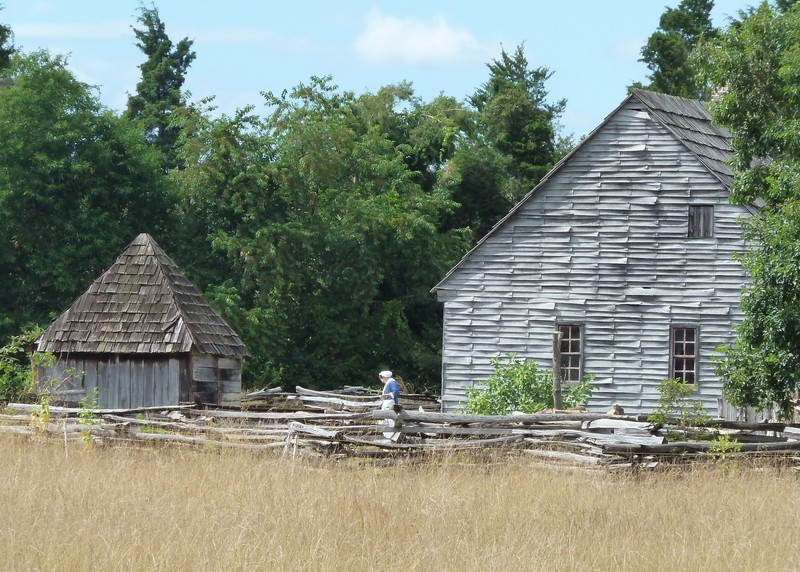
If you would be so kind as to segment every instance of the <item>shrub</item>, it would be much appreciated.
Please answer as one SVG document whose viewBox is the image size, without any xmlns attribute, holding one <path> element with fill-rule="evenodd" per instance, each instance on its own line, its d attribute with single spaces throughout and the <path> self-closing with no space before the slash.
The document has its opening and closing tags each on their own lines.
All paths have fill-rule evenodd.
<svg viewBox="0 0 800 572">
<path fill-rule="evenodd" d="M 676 378 L 662 380 L 657 389 L 660 394 L 657 407 L 647 418 L 649 422 L 660 425 L 676 425 L 688 434 L 692 432 L 690 428 L 707 425 L 711 419 L 710 415 L 706 407 L 698 400 L 690 398 L 695 389 L 694 385 L 687 384 Z M 694 432 L 698 436 L 705 435 L 705 428 Z"/>
<path fill-rule="evenodd" d="M 33 373 L 28 348 L 40 334 L 43 330 L 35 327 L 25 330 L 17 336 L 12 336 L 8 344 L 0 348 L 0 402 L 23 401 L 33 390 Z"/>
<path fill-rule="evenodd" d="M 514 411 L 526 413 L 534 413 L 554 406 L 553 402 L 552 371 L 539 369 L 533 360 L 518 360 L 515 353 L 511 353 L 503 360 L 498 356 L 490 361 L 494 371 L 482 386 L 469 389 L 466 394 L 467 402 L 463 410 L 466 414 L 501 415 Z M 562 401 L 565 408 L 576 407 L 586 402 L 591 394 L 591 389 L 588 378 L 575 385 L 564 387 Z"/>
</svg>

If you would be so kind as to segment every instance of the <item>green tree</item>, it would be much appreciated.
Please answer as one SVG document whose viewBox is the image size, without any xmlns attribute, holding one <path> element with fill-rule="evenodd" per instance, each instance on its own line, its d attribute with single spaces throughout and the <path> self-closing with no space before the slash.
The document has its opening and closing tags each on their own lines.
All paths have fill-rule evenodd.
<svg viewBox="0 0 800 572">
<path fill-rule="evenodd" d="M 161 20 L 157 9 L 153 6 L 149 8 L 141 5 L 138 20 L 143 28 L 134 28 L 134 33 L 138 41 L 136 45 L 146 56 L 145 62 L 140 65 L 141 78 L 137 85 L 135 93 L 129 97 L 126 114 L 130 118 L 141 123 L 145 133 L 146 140 L 161 152 L 163 168 L 168 170 L 180 167 L 176 146 L 179 134 L 175 115 L 186 106 L 185 98 L 182 89 L 187 71 L 196 55 L 191 49 L 192 41 L 185 37 L 174 46 L 166 32 L 165 25 Z"/>
<path fill-rule="evenodd" d="M 13 45 L 13 34 L 12 29 L 8 26 L 0 23 L 0 69 L 7 67 L 10 61 L 11 56 L 17 50 Z M 0 5 L 0 10 L 4 9 L 4 7 Z"/>
<path fill-rule="evenodd" d="M 187 168 L 173 176 L 180 182 L 187 213 L 195 213 L 209 230 L 208 240 L 227 260 L 230 278 L 207 287 L 208 295 L 243 336 L 252 353 L 246 374 L 253 382 L 330 388 L 372 379 L 377 364 L 391 364 L 415 384 L 436 383 L 440 367 L 441 313 L 429 289 L 462 254 L 465 244 L 456 233 L 440 233 L 440 218 L 454 206 L 443 189 L 423 189 L 425 165 L 444 148 L 445 137 L 433 136 L 416 112 L 420 104 L 400 85 L 358 97 L 330 86 L 328 79 L 312 78 L 311 82 L 279 96 L 266 96 L 273 114 L 263 119 L 246 109 L 232 116 L 200 121 L 186 139 Z"/>
<path fill-rule="evenodd" d="M 783 13 L 765 2 L 745 13 L 718 38 L 704 45 L 698 57 L 707 80 L 718 88 L 718 96 L 710 105 L 716 121 L 729 129 L 735 153 L 731 165 L 734 172 L 731 201 L 741 204 L 759 204 L 761 211 L 746 222 L 744 231 L 750 247 L 741 260 L 751 279 L 744 291 L 741 306 L 745 316 L 733 344 L 725 349 L 716 369 L 723 380 L 726 397 L 734 405 L 767 408 L 776 402 L 786 415 L 792 408 L 792 393 L 800 387 L 800 203 L 800 124 L 796 118 L 800 104 L 800 13 L 796 8 Z"/>
<path fill-rule="evenodd" d="M 112 261 L 126 243 L 142 230 L 160 234 L 171 225 L 165 220 L 171 210 L 156 157 L 130 123 L 105 109 L 86 85 L 78 81 L 67 68 L 63 57 L 52 57 L 45 51 L 24 56 L 14 55 L 8 67 L 0 72 L 0 80 L 6 87 L 0 90 L 0 130 L 4 135 L 4 144 L 0 148 L 0 228 L 4 234 L 0 249 L 0 275 L 4 276 L 4 286 L 0 293 L 0 340 L 19 331 L 24 324 L 43 323 L 62 310 Z"/>
<path fill-rule="evenodd" d="M 518 46 L 513 54 L 509 54 L 503 49 L 499 58 L 487 64 L 491 77 L 468 99 L 478 113 L 478 132 L 499 151 L 512 159 L 512 183 L 507 190 L 507 199 L 514 203 L 537 184 L 556 162 L 558 121 L 566 106 L 566 100 L 548 103 L 548 92 L 544 83 L 554 74 L 546 67 L 530 68 L 522 46 Z"/>
<path fill-rule="evenodd" d="M 660 18 L 659 27 L 649 38 L 641 52 L 642 57 L 639 61 L 644 62 L 651 72 L 649 85 L 644 87 L 648 90 L 695 99 L 706 100 L 709 96 L 708 86 L 698 78 L 696 68 L 691 58 L 691 52 L 701 40 L 715 37 L 719 31 L 711 23 L 711 11 L 714 5 L 713 0 L 683 0 L 677 8 L 667 8 Z"/>
<path fill-rule="evenodd" d="M 521 45 L 511 55 L 503 49 L 499 58 L 488 62 L 489 78 L 469 99 L 472 111 L 469 121 L 459 132 L 452 157 L 439 173 L 440 184 L 448 189 L 459 206 L 445 222 L 445 228 L 453 229 L 469 226 L 475 239 L 480 238 L 528 192 L 533 188 L 571 146 L 571 138 L 560 138 L 558 121 L 565 108 L 565 99 L 550 104 L 545 84 L 553 73 L 545 67 L 531 68 Z"/>
<path fill-rule="evenodd" d="M 798 0 L 775 0 L 775 5 L 777 9 L 781 12 L 787 12 L 796 4 Z"/>
<path fill-rule="evenodd" d="M 31 364 L 31 357 L 29 353 L 30 346 L 43 331 L 39 328 L 30 328 L 15 336 L 11 336 L 6 345 L 0 347 L 0 403 L 6 403 L 25 400 L 28 394 L 32 394 L 34 389 L 34 375 Z"/>
</svg>

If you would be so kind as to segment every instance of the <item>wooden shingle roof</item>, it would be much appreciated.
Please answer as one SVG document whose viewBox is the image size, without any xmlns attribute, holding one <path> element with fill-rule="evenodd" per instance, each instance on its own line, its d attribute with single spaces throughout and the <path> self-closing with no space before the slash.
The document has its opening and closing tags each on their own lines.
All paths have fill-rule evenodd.
<svg viewBox="0 0 800 572">
<path fill-rule="evenodd" d="M 712 118 L 703 103 L 699 101 L 634 88 L 632 95 L 639 99 L 658 120 L 679 140 L 729 189 L 734 178 L 727 162 L 732 156 L 733 150 L 730 145 L 730 135 L 727 130 L 712 123 Z"/>
<path fill-rule="evenodd" d="M 243 342 L 227 323 L 211 307 L 199 291 L 181 272 L 150 235 L 143 233 L 136 237 L 109 268 L 60 316 L 47 329 L 38 340 L 38 350 L 52 352 L 135 354 L 149 353 L 168 354 L 194 351 L 213 355 L 243 357 L 248 354 Z"/>
</svg>

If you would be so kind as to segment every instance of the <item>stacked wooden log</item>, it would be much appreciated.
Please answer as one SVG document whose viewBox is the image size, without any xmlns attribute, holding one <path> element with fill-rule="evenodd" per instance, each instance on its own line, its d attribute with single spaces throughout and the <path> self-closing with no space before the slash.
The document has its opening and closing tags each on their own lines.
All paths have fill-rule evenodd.
<svg viewBox="0 0 800 572">
<path fill-rule="evenodd" d="M 519 415 L 487 416 L 438 413 L 438 397 L 425 394 L 401 395 L 402 410 L 382 412 L 376 391 L 352 386 L 338 392 L 318 392 L 299 387 L 295 393 L 267 390 L 244 395 L 242 410 L 200 408 L 193 405 L 122 410 L 69 408 L 24 404 L 9 404 L 0 420 L 0 434 L 54 437 L 104 445 L 148 443 L 274 451 L 288 457 L 385 459 L 390 462 L 452 454 L 524 456 L 543 463 L 593 468 L 652 467 L 679 462 L 719 459 L 718 435 L 725 435 L 737 450 L 725 452 L 725 458 L 781 458 L 800 465 L 800 425 L 777 423 L 746 423 L 716 420 L 702 428 L 681 426 L 676 419 L 663 427 L 650 424 L 644 417 L 569 411 Z"/>
<path fill-rule="evenodd" d="M 295 392 L 283 392 L 280 388 L 268 389 L 242 395 L 242 409 L 250 411 L 295 411 L 299 410 L 320 412 L 331 411 L 365 412 L 380 407 L 379 391 L 357 386 L 347 386 L 338 391 L 317 391 L 297 386 Z M 441 406 L 438 395 L 427 394 L 401 394 L 400 401 L 405 408 L 429 411 L 439 411 Z"/>
</svg>

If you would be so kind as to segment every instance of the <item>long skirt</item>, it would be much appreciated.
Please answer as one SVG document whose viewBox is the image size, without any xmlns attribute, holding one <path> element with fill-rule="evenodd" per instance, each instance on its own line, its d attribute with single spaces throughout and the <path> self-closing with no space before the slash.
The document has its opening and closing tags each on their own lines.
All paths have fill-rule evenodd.
<svg viewBox="0 0 800 572">
<path fill-rule="evenodd" d="M 394 399 L 384 399 L 382 402 L 381 410 L 394 410 L 395 401 Z M 392 431 L 384 431 L 383 434 L 384 438 L 389 439 L 396 442 L 399 438 L 401 433 Z M 382 419 L 379 423 L 388 427 L 394 427 L 396 422 L 392 419 Z"/>
</svg>

